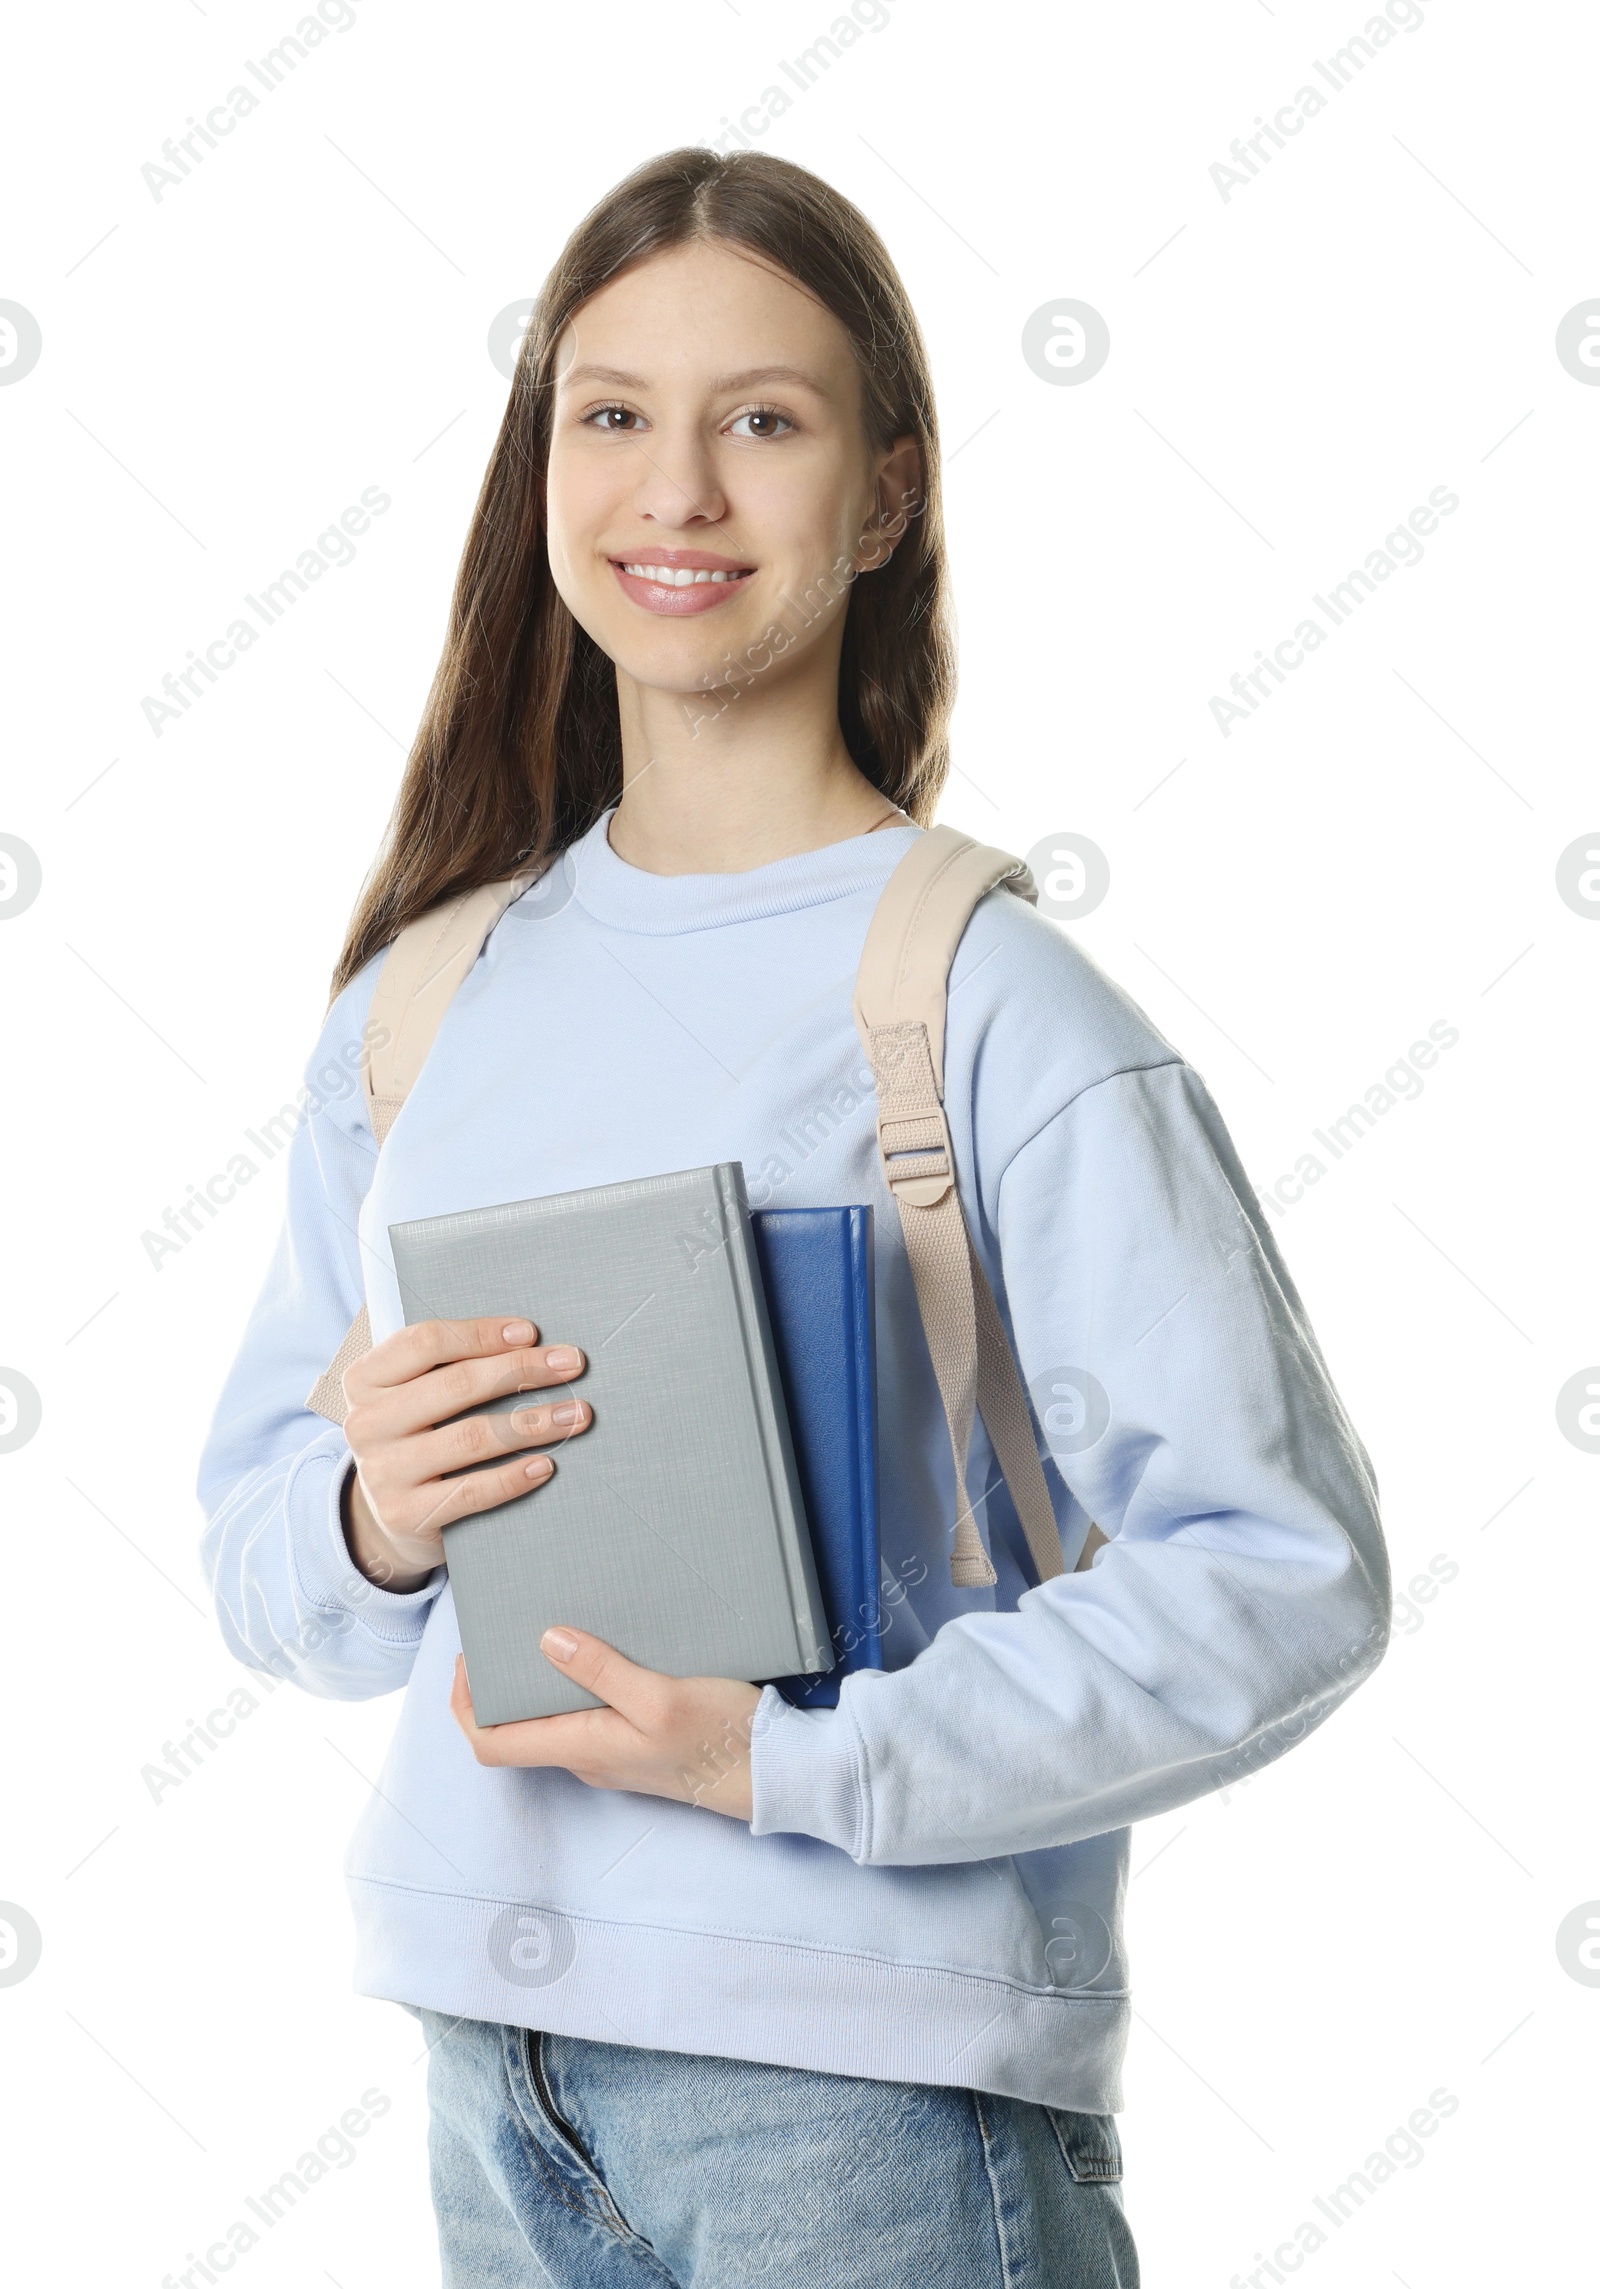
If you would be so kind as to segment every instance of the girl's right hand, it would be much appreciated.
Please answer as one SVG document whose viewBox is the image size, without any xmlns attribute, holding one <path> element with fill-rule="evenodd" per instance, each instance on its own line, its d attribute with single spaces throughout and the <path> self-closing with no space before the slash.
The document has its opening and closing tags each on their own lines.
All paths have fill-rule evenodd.
<svg viewBox="0 0 1600 2289">
<path fill-rule="evenodd" d="M 341 1512 L 350 1554 L 367 1579 L 401 1594 L 419 1586 L 443 1561 L 442 1528 L 526 1493 L 551 1475 L 555 1464 L 544 1454 L 529 1459 L 523 1450 L 559 1443 L 589 1427 L 593 1409 L 564 1389 L 586 1366 L 582 1353 L 571 1346 L 542 1347 L 532 1323 L 495 1317 L 461 1321 L 431 1320 L 397 1330 L 346 1370 L 342 1379 L 348 1410 L 342 1428 L 355 1462 L 342 1491 Z M 475 1404 L 513 1392 L 552 1389 L 562 1396 L 517 1410 L 450 1421 Z"/>
</svg>

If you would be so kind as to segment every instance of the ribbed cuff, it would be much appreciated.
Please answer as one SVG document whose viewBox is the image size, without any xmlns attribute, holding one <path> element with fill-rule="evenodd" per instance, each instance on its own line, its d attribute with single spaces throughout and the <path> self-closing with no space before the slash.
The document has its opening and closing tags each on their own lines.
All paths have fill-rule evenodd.
<svg viewBox="0 0 1600 2289">
<path fill-rule="evenodd" d="M 801 1833 L 834 1845 L 859 1862 L 866 1846 L 868 1801 L 859 1735 L 847 1708 L 810 1711 L 795 1708 L 771 1685 L 765 1687 L 753 1718 L 751 1736 L 752 1834 Z"/>
<path fill-rule="evenodd" d="M 391 1592 L 370 1581 L 357 1567 L 346 1543 L 341 1515 L 342 1486 L 354 1459 L 337 1427 L 305 1449 L 286 1490 L 286 1508 L 293 1517 L 295 1483 L 303 1470 L 327 1472 L 326 1496 L 306 1507 L 313 1527 L 306 1539 L 294 1538 L 293 1559 L 297 1587 L 303 1600 L 322 1611 L 337 1610 L 349 1615 L 381 1642 L 408 1643 L 420 1635 L 420 1621 L 442 1586 L 446 1569 L 437 1567 L 421 1585 L 405 1593 Z"/>
</svg>

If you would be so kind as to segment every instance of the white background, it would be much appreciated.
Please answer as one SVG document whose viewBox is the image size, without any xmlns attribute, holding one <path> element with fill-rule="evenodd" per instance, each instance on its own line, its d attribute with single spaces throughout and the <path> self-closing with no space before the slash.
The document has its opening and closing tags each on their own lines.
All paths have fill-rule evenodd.
<svg viewBox="0 0 1600 2289">
<path fill-rule="evenodd" d="M 1599 1358 L 1591 1150 L 1596 919 L 1557 895 L 1559 854 L 1600 827 L 1592 663 L 1599 395 L 1557 361 L 1558 321 L 1598 293 L 1593 15 L 1435 0 L 1338 95 L 1311 70 L 1362 28 L 1364 0 L 1253 0 L 1032 12 L 888 0 L 886 28 L 860 38 L 762 138 L 855 198 L 886 238 L 927 333 L 939 396 L 963 668 L 947 820 L 1021 852 L 1065 830 L 1105 851 L 1111 890 L 1075 934 L 1206 1076 L 1257 1185 L 1270 1185 L 1438 1019 L 1460 1041 L 1276 1226 L 1380 1484 L 1399 1585 L 1441 1556 L 1457 1570 L 1330 1726 L 1257 1780 L 1138 1831 L 1129 1911 L 1138 2010 L 1127 2074 L 1127 2198 L 1151 2289 L 1227 2289 L 1441 2086 L 1459 2109 L 1302 2269 L 1316 2289 L 1439 2289 L 1577 2277 L 1600 1994 L 1557 1960 L 1557 1926 L 1600 1888 L 1590 1789 L 1598 1456 L 1561 1432 L 1556 1393 Z M 0 932 L 10 1104 L 0 1361 L 41 1392 L 43 1427 L 0 1464 L 5 1499 L 7 1760 L 0 1888 L 43 1932 L 39 1968 L 0 1992 L 8 2225 L 19 2279 L 156 2287 L 374 2085 L 391 2110 L 237 2271 L 243 2283 L 406 2289 L 436 2281 L 416 2025 L 352 1993 L 340 1858 L 398 1704 L 337 1705 L 280 1689 L 184 1784 L 153 1802 L 141 1768 L 236 1685 L 199 1577 L 193 1476 L 210 1409 L 276 1236 L 276 1168 L 156 1271 L 140 1238 L 294 1092 L 439 649 L 451 579 L 508 387 L 485 349 L 494 315 L 533 292 L 578 217 L 642 156 L 714 136 L 830 24 L 829 7 L 721 0 L 566 9 L 370 0 L 181 183 L 154 199 L 139 171 L 295 26 L 295 0 L 100 2 L 12 18 L 1 295 L 38 319 L 43 355 L 0 399 L 7 507 L 0 573 L 10 658 L 1 827 L 39 854 L 43 892 Z M 393 500 L 357 549 L 158 739 L 140 705 L 371 485 Z M 1440 485 L 1460 507 L 1269 700 L 1224 739 L 1208 705 Z M 1023 362 L 1024 322 L 1062 295 L 1103 313 L 1112 354 L 1091 383 L 1051 387 Z M 1307 84 L 1328 106 L 1225 201 L 1210 167 Z"/>
</svg>

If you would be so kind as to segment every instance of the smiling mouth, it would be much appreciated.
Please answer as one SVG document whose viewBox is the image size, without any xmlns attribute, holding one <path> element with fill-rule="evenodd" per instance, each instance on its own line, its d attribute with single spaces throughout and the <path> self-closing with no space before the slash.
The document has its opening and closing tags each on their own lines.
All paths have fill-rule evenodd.
<svg viewBox="0 0 1600 2289">
<path fill-rule="evenodd" d="M 667 551 L 667 562 L 655 562 L 643 556 L 636 559 L 610 558 L 613 575 L 624 595 L 635 607 L 655 617 L 682 618 L 702 616 L 727 606 L 737 589 L 755 575 L 756 567 L 739 565 L 728 559 L 697 563 L 671 562 L 673 552 Z"/>
<path fill-rule="evenodd" d="M 665 566 L 614 559 L 612 564 L 632 578 L 647 580 L 658 586 L 675 587 L 718 584 L 732 584 L 751 576 L 755 568 L 711 569 Z"/>
</svg>

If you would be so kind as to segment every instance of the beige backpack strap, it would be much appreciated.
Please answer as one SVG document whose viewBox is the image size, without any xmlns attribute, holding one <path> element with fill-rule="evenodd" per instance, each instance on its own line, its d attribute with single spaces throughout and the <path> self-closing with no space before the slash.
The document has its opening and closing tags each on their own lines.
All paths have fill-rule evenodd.
<svg viewBox="0 0 1600 2289">
<path fill-rule="evenodd" d="M 362 1057 L 362 1078 L 373 1135 L 380 1149 L 432 1046 L 446 1009 L 507 907 L 537 880 L 549 862 L 543 861 L 506 880 L 465 892 L 428 911 L 401 931 L 387 951 L 374 984 Z M 305 1399 L 306 1407 L 338 1425 L 348 1411 L 341 1380 L 346 1369 L 373 1347 L 365 1303 L 337 1351 Z"/>
<path fill-rule="evenodd" d="M 336 1425 L 342 1424 L 348 1409 L 342 1382 L 344 1371 L 373 1348 L 367 1307 L 364 1302 L 334 1356 L 307 1395 L 304 1404 L 311 1411 L 320 1414 Z"/>
<path fill-rule="evenodd" d="M 878 1086 L 878 1140 L 886 1182 L 895 1197 L 951 1444 L 958 1506 L 949 1572 L 957 1587 L 984 1587 L 997 1579 L 978 1533 L 965 1481 L 974 1408 L 980 1411 L 1042 1582 L 1064 1572 L 1060 1539 L 1034 1436 L 1028 1403 L 989 1282 L 970 1240 L 956 1184 L 953 1147 L 942 1103 L 948 970 L 973 909 L 986 892 L 1002 885 L 1029 899 L 1036 895 L 1024 861 L 939 825 L 915 842 L 889 879 L 869 926 L 852 1007 Z M 1092 1525 L 1080 1566 L 1105 1538 Z"/>
<path fill-rule="evenodd" d="M 388 950 L 374 986 L 361 1072 L 374 1135 L 380 1147 L 422 1068 L 448 1006 L 507 907 L 545 871 L 543 863 L 505 880 L 465 892 L 426 913 L 401 931 Z"/>
</svg>

